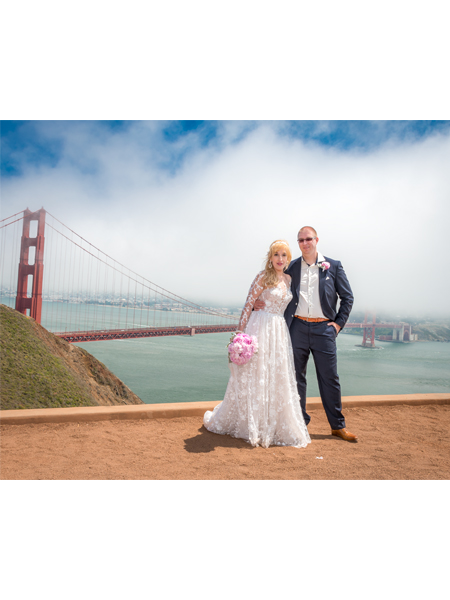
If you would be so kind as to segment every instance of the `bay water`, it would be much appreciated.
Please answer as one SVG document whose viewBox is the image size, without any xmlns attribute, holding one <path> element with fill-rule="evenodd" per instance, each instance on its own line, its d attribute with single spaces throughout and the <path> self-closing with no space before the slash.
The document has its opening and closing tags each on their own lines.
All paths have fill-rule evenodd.
<svg viewBox="0 0 450 600">
<path fill-rule="evenodd" d="M 216 333 L 187 336 L 149 338 L 81 343 L 77 345 L 84 348 L 104 364 L 146 403 L 166 403 L 222 400 L 227 386 L 229 371 L 226 347 L 231 333 Z M 419 342 L 407 344 L 376 341 L 377 349 L 361 348 L 362 337 L 342 332 L 337 338 L 338 368 L 343 396 L 450 392 L 450 343 L 432 342 Z M 79 329 L 91 329 L 94 317 L 97 323 L 101 314 L 102 328 L 108 328 L 116 324 L 118 311 L 122 311 L 122 328 L 128 318 L 124 309 L 107 307 L 49 303 L 43 302 L 42 325 L 51 331 L 71 331 Z M 312 355 L 308 364 L 307 378 L 308 384 L 307 397 L 318 397 L 319 393 Z M 164 316 L 167 325 L 179 324 L 180 315 L 168 313 Z M 189 316 L 193 326 L 201 317 L 194 314 Z M 0 302 L 13 306 L 13 301 L 3 297 Z M 208 317 L 208 323 L 218 322 L 215 317 Z M 150 326 L 154 316 L 150 315 Z"/>
<path fill-rule="evenodd" d="M 100 360 L 146 403 L 166 403 L 222 400 L 227 386 L 229 371 L 226 346 L 230 338 L 228 333 L 167 337 L 128 340 L 93 342 L 78 344 Z M 450 343 L 422 342 L 406 344 L 383 342 L 377 342 L 378 349 L 361 348 L 362 337 L 341 333 L 337 338 L 338 368 L 343 396 L 428 393 L 450 391 Z M 308 397 L 319 397 L 319 393 L 313 359 L 310 355 L 307 374 L 308 387 L 307 392 Z"/>
</svg>

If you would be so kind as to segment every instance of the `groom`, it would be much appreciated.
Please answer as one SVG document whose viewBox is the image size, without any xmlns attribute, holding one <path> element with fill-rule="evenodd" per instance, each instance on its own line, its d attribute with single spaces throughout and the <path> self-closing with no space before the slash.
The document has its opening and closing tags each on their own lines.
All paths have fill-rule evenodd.
<svg viewBox="0 0 450 600">
<path fill-rule="evenodd" d="M 317 250 L 318 236 L 314 228 L 305 225 L 298 233 L 298 241 L 302 256 L 291 263 L 286 273 L 292 277 L 291 289 L 293 297 L 284 314 L 290 332 L 294 356 L 298 391 L 305 422 L 307 426 L 311 418 L 306 411 L 306 372 L 310 351 L 313 355 L 321 398 L 332 432 L 332 434 L 350 442 L 357 442 L 357 437 L 346 429 L 344 417 L 342 413 L 341 390 L 337 370 L 336 337 L 348 319 L 353 303 L 353 294 L 344 270 L 340 262 L 324 256 Z M 263 308 L 263 303 L 256 301 L 255 310 Z M 340 303 L 338 312 L 335 308 L 339 297 Z"/>
</svg>

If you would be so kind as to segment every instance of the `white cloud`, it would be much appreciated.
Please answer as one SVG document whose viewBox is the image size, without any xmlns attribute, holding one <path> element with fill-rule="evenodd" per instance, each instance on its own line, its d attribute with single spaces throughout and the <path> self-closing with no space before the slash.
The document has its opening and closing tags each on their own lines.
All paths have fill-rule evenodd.
<svg viewBox="0 0 450 600">
<path fill-rule="evenodd" d="M 323 254 L 342 261 L 355 294 L 355 309 L 376 308 L 404 313 L 421 311 L 431 314 L 449 313 L 450 282 L 444 275 L 450 217 L 449 136 L 437 135 L 418 142 L 387 144 L 369 153 L 343 152 L 275 135 L 275 125 L 262 123 L 242 141 L 233 144 L 246 124 L 224 123 L 221 132 L 222 150 L 196 147 L 174 177 L 154 164 L 169 158 L 160 140 L 160 126 L 136 123 L 127 131 L 99 135 L 98 128 L 88 125 L 64 133 L 63 155 L 57 166 L 26 170 L 22 177 L 6 179 L 3 184 L 3 216 L 25 208 L 37 209 L 43 206 L 80 235 L 135 271 L 175 293 L 195 301 L 242 305 L 253 277 L 259 271 L 268 246 L 276 238 L 286 238 L 297 256 L 296 234 L 299 227 L 307 223 L 317 229 Z M 196 136 L 192 132 L 178 144 L 193 144 Z"/>
</svg>

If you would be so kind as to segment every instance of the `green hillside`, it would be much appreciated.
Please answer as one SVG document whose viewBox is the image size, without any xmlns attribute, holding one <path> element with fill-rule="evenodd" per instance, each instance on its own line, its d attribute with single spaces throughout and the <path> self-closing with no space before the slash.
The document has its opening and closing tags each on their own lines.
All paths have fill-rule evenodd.
<svg viewBox="0 0 450 600">
<path fill-rule="evenodd" d="M 0 305 L 0 383 L 1 409 L 55 408 L 60 407 L 89 406 L 124 404 L 142 404 L 141 400 L 98 360 L 84 350 L 70 344 L 50 333 L 33 320 L 4 305 Z"/>
</svg>

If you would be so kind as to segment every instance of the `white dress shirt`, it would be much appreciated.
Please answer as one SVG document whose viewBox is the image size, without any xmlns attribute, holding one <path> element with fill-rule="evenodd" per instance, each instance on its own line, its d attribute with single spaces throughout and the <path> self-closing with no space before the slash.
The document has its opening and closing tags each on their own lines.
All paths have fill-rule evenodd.
<svg viewBox="0 0 450 600">
<path fill-rule="evenodd" d="M 315 264 L 309 266 L 301 256 L 301 271 L 299 295 L 299 302 L 295 314 L 302 317 L 315 318 L 326 318 L 323 313 L 321 307 L 319 293 L 319 267 L 317 262 L 322 262 L 326 259 L 318 252 L 317 260 Z"/>
</svg>

